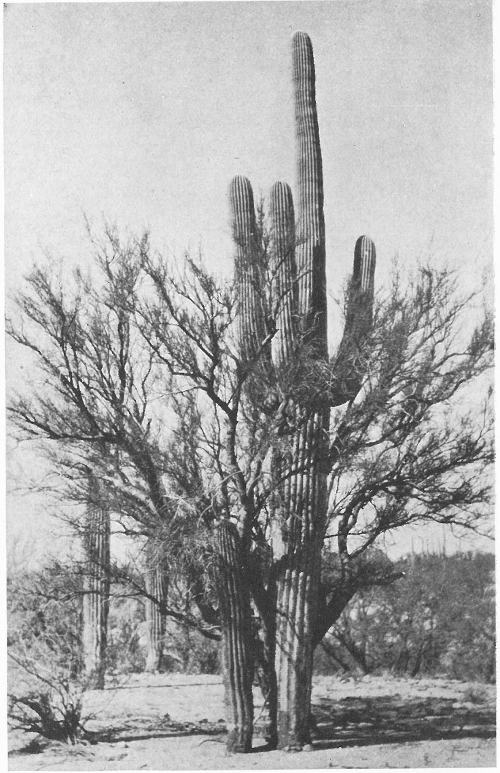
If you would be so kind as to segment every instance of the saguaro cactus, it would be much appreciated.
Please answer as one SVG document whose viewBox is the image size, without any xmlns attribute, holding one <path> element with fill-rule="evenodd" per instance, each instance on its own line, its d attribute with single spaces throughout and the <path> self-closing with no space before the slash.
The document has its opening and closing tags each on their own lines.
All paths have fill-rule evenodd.
<svg viewBox="0 0 500 773">
<path fill-rule="evenodd" d="M 344 334 L 335 363 L 328 362 L 325 244 L 322 165 L 315 97 L 315 73 L 311 41 L 305 33 L 298 32 L 293 38 L 293 73 L 296 117 L 298 212 L 295 226 L 291 191 L 285 183 L 276 183 L 271 190 L 270 205 L 272 246 L 271 259 L 272 305 L 276 330 L 271 349 L 275 381 L 278 386 L 283 422 L 275 422 L 280 440 L 273 453 L 273 481 L 271 528 L 275 588 L 269 588 L 269 597 L 275 599 L 276 617 L 275 665 L 277 682 L 277 737 L 280 748 L 299 748 L 308 743 L 314 630 L 316 622 L 322 549 L 327 519 L 328 495 L 330 408 L 354 398 L 362 379 L 361 343 L 371 324 L 375 254 L 373 244 L 366 236 L 357 239 Z M 251 241 L 255 220 L 250 182 L 236 177 L 230 190 L 244 191 L 244 195 L 230 195 L 237 251 L 235 271 L 239 302 L 240 348 L 242 359 L 252 364 L 264 339 L 263 318 L 260 308 L 258 250 Z"/>
<path fill-rule="evenodd" d="M 109 607 L 110 579 L 110 521 L 108 509 L 100 499 L 98 483 L 92 474 L 89 478 L 89 490 L 86 521 L 84 533 L 84 547 L 86 566 L 83 605 L 83 645 L 85 674 L 94 688 L 104 689 L 107 640 L 107 626 Z"/>
<path fill-rule="evenodd" d="M 166 627 L 166 615 L 162 605 L 166 603 L 168 592 L 168 567 L 166 559 L 163 554 L 162 546 L 157 544 L 154 540 L 150 539 L 146 544 L 145 555 L 145 587 L 148 595 L 145 603 L 147 645 L 146 670 L 152 672 L 161 670 L 164 650 Z"/>
</svg>

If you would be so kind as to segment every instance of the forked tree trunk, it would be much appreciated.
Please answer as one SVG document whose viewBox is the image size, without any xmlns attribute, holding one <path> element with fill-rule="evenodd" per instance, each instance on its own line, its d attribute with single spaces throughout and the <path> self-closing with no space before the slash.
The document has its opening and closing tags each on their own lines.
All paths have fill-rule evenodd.
<svg viewBox="0 0 500 773">
<path fill-rule="evenodd" d="M 148 596 L 145 603 L 146 619 L 147 653 L 146 658 L 146 672 L 156 672 L 161 670 L 163 663 L 166 627 L 166 616 L 163 608 L 167 601 L 168 589 L 168 567 L 160 546 L 156 545 L 152 540 L 147 543 L 145 554 L 145 585 Z"/>
<path fill-rule="evenodd" d="M 277 725 L 278 689 L 275 664 L 276 644 L 276 622 L 274 618 L 269 629 L 264 625 L 264 651 L 266 662 L 266 666 L 267 692 L 266 697 L 268 713 L 268 723 L 265 732 L 265 737 L 268 744 L 271 749 L 276 748 L 278 744 Z"/>
<path fill-rule="evenodd" d="M 272 583 L 268 590 L 268 606 L 272 608 L 272 614 L 268 614 L 268 610 L 258 610 L 261 614 L 261 623 L 260 636 L 256 636 L 255 651 L 255 673 L 264 701 L 264 705 L 260 715 L 268 747 L 272 749 L 276 748 L 277 742 L 277 686 L 275 666 L 275 653 L 276 637 L 274 608 L 275 604 L 274 590 L 276 585 Z M 260 604 L 255 599 L 258 609 Z"/>
<path fill-rule="evenodd" d="M 107 627 L 109 608 L 110 578 L 110 521 L 108 509 L 100 503 L 95 481 L 92 477 L 90 484 L 92 488 L 89 498 L 84 543 L 86 563 L 85 592 L 83 599 L 83 637 L 84 665 L 86 676 L 91 686 L 97 689 L 103 689 L 105 678 L 107 639 Z"/>
<path fill-rule="evenodd" d="M 222 664 L 225 698 L 225 707 L 228 736 L 227 749 L 231 752 L 249 752 L 252 747 L 253 723 L 253 700 L 252 689 L 254 662 L 251 609 L 245 557 L 241 545 L 241 541 L 235 525 L 228 521 L 222 521 L 217 528 L 217 543 L 222 639 Z"/>
</svg>

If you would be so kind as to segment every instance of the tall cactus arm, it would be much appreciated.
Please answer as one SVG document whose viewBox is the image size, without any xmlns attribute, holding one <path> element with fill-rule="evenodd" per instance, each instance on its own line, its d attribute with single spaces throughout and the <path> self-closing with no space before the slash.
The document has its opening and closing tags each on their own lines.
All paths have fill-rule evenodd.
<svg viewBox="0 0 500 773">
<path fill-rule="evenodd" d="M 374 278 L 376 259 L 375 245 L 369 237 L 361 235 L 356 242 L 354 254 L 353 273 L 350 285 L 347 303 L 345 328 L 335 361 L 331 399 L 332 405 L 339 405 L 354 398 L 361 386 L 365 363 L 363 362 L 362 347 L 372 324 L 372 320 L 374 289 Z"/>
<path fill-rule="evenodd" d="M 272 342 L 272 358 L 278 372 L 290 361 L 296 339 L 295 330 L 297 319 L 297 274 L 295 258 L 295 232 L 293 198 L 290 187 L 286 183 L 278 182 L 273 185 L 270 194 L 271 247 L 270 269 L 271 273 L 273 308 L 276 332 Z"/>
<path fill-rule="evenodd" d="M 294 34 L 292 46 L 296 128 L 298 200 L 298 245 L 297 249 L 299 277 L 299 306 L 306 334 L 314 343 L 315 353 L 322 358 L 327 359 L 327 321 L 326 316 L 327 302 L 326 295 L 324 201 L 322 164 L 315 94 L 315 70 L 312 46 L 309 36 L 301 31 Z"/>
<path fill-rule="evenodd" d="M 251 362 L 259 351 L 266 336 L 265 319 L 262 304 L 260 288 L 257 231 L 252 187 L 248 179 L 237 175 L 232 181 L 229 190 L 229 195 L 234 243 L 236 247 L 235 268 L 238 308 L 238 329 L 239 355 L 243 363 Z"/>
</svg>

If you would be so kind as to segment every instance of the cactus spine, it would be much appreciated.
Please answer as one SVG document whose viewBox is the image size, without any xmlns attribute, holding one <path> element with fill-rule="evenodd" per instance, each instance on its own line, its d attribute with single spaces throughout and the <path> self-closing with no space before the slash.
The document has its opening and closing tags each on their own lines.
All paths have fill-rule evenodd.
<svg viewBox="0 0 500 773">
<path fill-rule="evenodd" d="M 271 534 L 274 570 L 268 597 L 276 599 L 275 667 L 277 683 L 276 723 L 278 747 L 299 748 L 310 742 L 309 729 L 313 646 L 320 578 L 321 552 L 326 528 L 328 500 L 327 488 L 330 408 L 353 398 L 360 386 L 361 372 L 360 345 L 371 324 L 375 251 L 368 237 L 361 237 L 356 244 L 345 331 L 328 385 L 320 379 L 328 363 L 325 245 L 322 165 L 315 95 L 315 72 L 311 40 L 301 31 L 293 37 L 293 71 L 297 154 L 298 216 L 295 228 L 291 190 L 283 183 L 276 183 L 271 190 L 270 207 L 272 248 L 270 260 L 272 301 L 276 331 L 271 347 L 272 365 L 286 419 L 276 431 L 287 439 L 287 452 L 279 442 L 273 453 L 273 478 L 276 482 L 272 497 Z M 240 353 L 244 361 L 255 357 L 264 338 L 263 316 L 259 306 L 257 251 L 250 237 L 255 233 L 251 185 L 245 178 L 235 178 L 231 187 L 233 230 L 237 247 L 235 272 L 239 304 Z M 244 191 L 244 195 L 235 196 L 234 190 Z"/>
<path fill-rule="evenodd" d="M 86 564 L 85 583 L 85 593 L 83 599 L 83 637 L 84 665 L 86 676 L 94 688 L 103 690 L 105 677 L 107 638 L 107 626 L 109 607 L 110 579 L 110 523 L 109 512 L 100 500 L 99 489 L 96 479 L 90 474 L 89 479 L 89 491 L 84 539 L 84 548 Z"/>
</svg>

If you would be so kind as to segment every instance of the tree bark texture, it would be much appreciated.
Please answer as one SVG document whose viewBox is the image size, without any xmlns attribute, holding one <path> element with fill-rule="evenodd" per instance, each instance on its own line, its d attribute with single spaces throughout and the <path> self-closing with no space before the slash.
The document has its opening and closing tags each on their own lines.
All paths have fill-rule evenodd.
<svg viewBox="0 0 500 773">
<path fill-rule="evenodd" d="M 103 689 L 105 677 L 107 638 L 107 625 L 109 609 L 110 577 L 110 521 L 108 509 L 99 503 L 89 502 L 84 540 L 86 565 L 85 592 L 83 599 L 83 644 L 85 673 L 91 685 L 97 689 Z"/>
<path fill-rule="evenodd" d="M 217 543 L 222 639 L 222 663 L 225 697 L 226 720 L 228 733 L 227 747 L 229 752 L 249 752 L 252 747 L 253 723 L 253 699 L 252 690 L 254 663 L 251 608 L 246 563 L 236 526 L 228 521 L 222 521 L 217 528 Z"/>
</svg>

